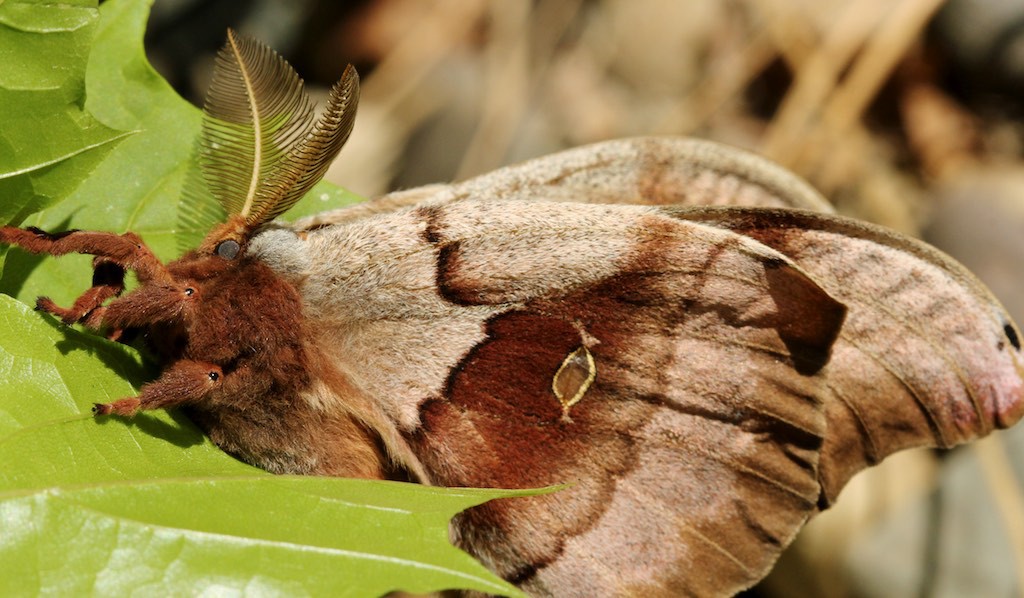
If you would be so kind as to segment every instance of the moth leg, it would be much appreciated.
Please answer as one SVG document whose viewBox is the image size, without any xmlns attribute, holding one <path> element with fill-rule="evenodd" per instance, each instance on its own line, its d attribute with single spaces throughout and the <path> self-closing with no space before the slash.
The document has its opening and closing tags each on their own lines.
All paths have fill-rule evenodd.
<svg viewBox="0 0 1024 598">
<path fill-rule="evenodd" d="M 174 279 L 167 269 L 144 243 L 137 234 L 130 232 L 120 235 L 112 233 L 74 230 L 60 233 L 49 233 L 34 227 L 23 229 L 8 226 L 0 227 L 0 243 L 16 245 L 29 252 L 38 254 L 43 253 L 58 256 L 70 253 L 77 253 L 97 256 L 136 272 L 141 284 L 153 281 L 170 281 Z"/>
<path fill-rule="evenodd" d="M 95 404 L 93 411 L 96 415 L 104 415 L 113 414 L 125 416 L 132 416 L 138 411 L 173 407 L 181 404 L 197 402 L 203 399 L 207 394 L 221 386 L 223 379 L 222 369 L 215 364 L 189 360 L 184 360 L 176 363 L 166 370 L 158 379 L 143 386 L 139 395 L 135 397 L 128 397 L 106 404 Z"/>
<path fill-rule="evenodd" d="M 187 317 L 196 301 L 200 301 L 200 289 L 186 280 L 171 284 L 151 284 L 137 288 L 127 296 L 115 300 L 105 306 L 98 307 L 87 317 L 87 323 L 95 324 L 96 329 L 101 325 L 113 329 L 139 328 L 163 322 L 167 323 L 179 321 Z"/>
<path fill-rule="evenodd" d="M 104 325 L 104 320 L 108 310 L 108 306 L 99 306 L 92 310 L 83 317 L 78 322 L 88 329 L 95 332 L 99 332 Z M 103 335 L 107 340 L 116 341 L 120 340 L 124 331 L 124 327 L 108 327 L 107 332 Z M 41 297 L 37 302 L 37 309 L 40 309 L 40 300 L 48 299 Z"/>
<path fill-rule="evenodd" d="M 99 308 L 108 300 L 121 294 L 124 289 L 124 268 L 104 257 L 96 257 L 94 263 L 93 286 L 78 297 L 70 308 L 62 308 L 58 306 L 48 297 L 38 297 L 35 309 L 49 313 L 61 319 L 64 324 L 68 325 L 81 322 L 91 329 L 97 329 L 100 324 L 100 318 L 94 316 Z"/>
</svg>

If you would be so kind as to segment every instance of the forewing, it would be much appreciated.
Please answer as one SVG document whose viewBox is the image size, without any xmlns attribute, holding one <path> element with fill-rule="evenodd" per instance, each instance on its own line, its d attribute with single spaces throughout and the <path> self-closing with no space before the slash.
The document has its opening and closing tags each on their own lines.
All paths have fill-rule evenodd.
<svg viewBox="0 0 1024 598">
<path fill-rule="evenodd" d="M 818 498 L 817 453 L 824 430 L 820 382 L 815 373 L 825 364 L 845 310 L 782 255 L 740 235 L 662 215 L 655 208 L 529 202 L 510 212 L 499 202 L 466 202 L 399 212 L 309 233 L 310 250 L 333 267 L 308 270 L 302 284 L 317 307 L 309 315 L 350 383 L 382 403 L 434 484 L 527 488 L 566 483 L 571 487 L 547 496 L 493 503 L 467 513 L 456 525 L 458 540 L 500 573 L 537 593 L 585 594 L 655 590 L 704 594 L 735 591 L 759 579 L 814 509 Z M 553 391 L 554 376 L 581 345 L 592 354 L 596 377 L 577 402 L 567 408 Z"/>
<path fill-rule="evenodd" d="M 458 541 L 500 573 L 536 593 L 653 592 L 727 594 L 749 586 L 763 575 L 806 518 L 831 501 L 852 473 L 902 447 L 929 444 L 947 446 L 1013 423 L 1021 413 L 1019 332 L 983 287 L 954 262 L 921 244 L 843 218 L 786 210 L 725 208 L 701 210 L 546 202 L 505 202 L 465 200 L 385 213 L 311 231 L 303 238 L 308 261 L 281 259 L 281 271 L 298 272 L 318 341 L 354 389 L 368 397 L 392 420 L 407 452 L 430 483 L 460 486 L 536 487 L 566 483 L 567 489 L 535 498 L 497 501 L 467 512 L 453 527 Z M 581 346 L 593 359 L 593 373 L 579 356 Z M 582 396 L 568 403 L 564 397 L 583 387 Z M 574 375 L 556 381 L 567 366 Z"/>
</svg>

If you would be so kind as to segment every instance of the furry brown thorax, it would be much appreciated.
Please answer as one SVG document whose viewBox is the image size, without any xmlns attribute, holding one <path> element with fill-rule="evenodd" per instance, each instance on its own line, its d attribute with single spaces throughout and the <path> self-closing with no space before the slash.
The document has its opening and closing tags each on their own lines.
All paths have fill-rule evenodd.
<svg viewBox="0 0 1024 598">
<path fill-rule="evenodd" d="M 183 360 L 210 362 L 222 371 L 221 386 L 207 393 L 204 400 L 189 406 L 189 413 L 219 446 L 247 461 L 274 472 L 381 477 L 384 471 L 373 441 L 353 419 L 315 412 L 301 396 L 308 394 L 315 378 L 325 377 L 315 369 L 324 363 L 316 358 L 316 346 L 310 346 L 301 298 L 295 288 L 262 263 L 243 254 L 231 262 L 217 256 L 188 255 L 167 267 L 183 285 L 193 289 L 182 322 L 181 352 L 164 355 L 165 363 L 173 364 Z M 167 388 L 168 396 L 184 396 L 179 389 Z M 346 437 L 354 435 L 357 446 L 351 446 Z"/>
</svg>

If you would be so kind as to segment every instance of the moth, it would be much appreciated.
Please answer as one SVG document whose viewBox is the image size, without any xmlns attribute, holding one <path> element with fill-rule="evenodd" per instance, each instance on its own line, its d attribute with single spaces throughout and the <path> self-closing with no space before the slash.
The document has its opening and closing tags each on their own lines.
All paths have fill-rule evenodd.
<svg viewBox="0 0 1024 598">
<path fill-rule="evenodd" d="M 38 309 L 114 338 L 144 337 L 163 369 L 137 396 L 95 406 L 97 416 L 182 407 L 223 450 L 271 472 L 403 479 L 433 485 L 516 488 L 568 485 L 557 493 L 488 502 L 454 518 L 451 539 L 503 577 L 535 595 L 729 595 L 757 582 L 808 519 L 829 506 L 853 474 L 904 447 L 955 445 L 1016 423 L 1024 409 L 1020 331 L 985 287 L 955 261 L 919 241 L 837 215 L 807 183 L 761 158 L 707 142 L 675 138 L 639 138 L 607 142 L 548 156 L 459 183 L 396 192 L 354 207 L 285 224 L 274 221 L 318 181 L 351 132 L 358 99 L 358 78 L 351 66 L 331 90 L 324 113 L 316 118 L 299 77 L 272 49 L 229 31 L 205 105 L 198 157 L 207 187 L 230 215 L 192 251 L 165 265 L 133 233 L 1 228 L 0 241 L 39 254 L 83 253 L 95 256 L 92 286 L 67 309 L 40 297 Z M 125 294 L 125 274 L 132 271 L 140 284 Z"/>
</svg>

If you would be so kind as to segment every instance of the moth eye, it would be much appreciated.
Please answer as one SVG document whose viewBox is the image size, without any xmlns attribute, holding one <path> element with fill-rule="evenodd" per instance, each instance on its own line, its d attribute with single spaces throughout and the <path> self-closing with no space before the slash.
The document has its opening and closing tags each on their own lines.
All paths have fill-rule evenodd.
<svg viewBox="0 0 1024 598">
<path fill-rule="evenodd" d="M 565 358 L 552 380 L 552 390 L 562 406 L 563 416 L 567 418 L 570 408 L 581 400 L 596 377 L 596 366 L 593 356 L 585 346 L 580 346 Z"/>
<path fill-rule="evenodd" d="M 1011 324 L 1004 324 L 1004 333 L 1011 344 L 1018 352 L 1021 348 L 1021 343 L 1018 337 L 1014 328 Z"/>
<path fill-rule="evenodd" d="M 216 247 L 216 253 L 218 256 L 227 260 L 232 260 L 236 258 L 240 250 L 240 246 L 238 242 L 232 239 L 228 239 L 220 242 Z"/>
</svg>

